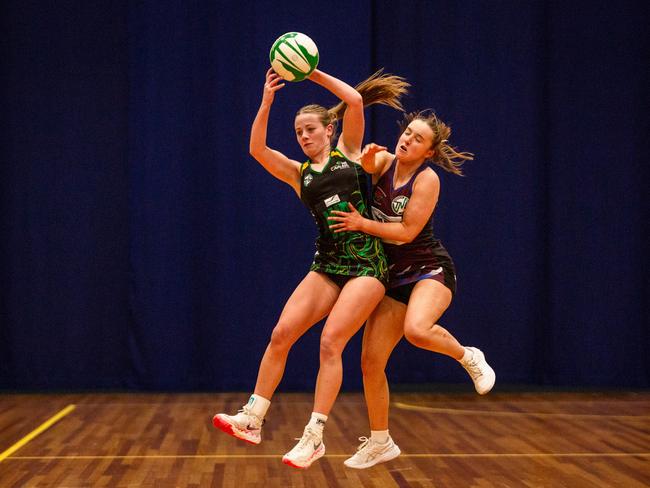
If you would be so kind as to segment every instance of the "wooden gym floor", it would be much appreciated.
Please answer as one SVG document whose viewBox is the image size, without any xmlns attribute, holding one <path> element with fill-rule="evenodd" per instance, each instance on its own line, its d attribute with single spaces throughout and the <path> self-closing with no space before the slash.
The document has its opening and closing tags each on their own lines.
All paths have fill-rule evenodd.
<svg viewBox="0 0 650 488">
<path fill-rule="evenodd" d="M 342 393 L 327 423 L 325 435 L 327 455 L 307 470 L 296 470 L 281 463 L 281 456 L 293 446 L 310 414 L 312 394 L 277 394 L 267 417 L 262 444 L 256 447 L 234 439 L 211 427 L 211 416 L 218 411 L 233 413 L 248 399 L 245 393 L 193 394 L 0 394 L 0 488 L 48 487 L 63 488 L 92 487 L 308 487 L 461 487 L 466 488 L 513 487 L 626 487 L 650 487 L 650 392 L 586 393 L 493 393 L 485 397 L 469 393 L 393 393 L 391 411 L 391 434 L 402 450 L 400 458 L 366 470 L 350 470 L 341 463 L 356 450 L 358 436 L 368 434 L 365 407 L 361 393 Z"/>
</svg>

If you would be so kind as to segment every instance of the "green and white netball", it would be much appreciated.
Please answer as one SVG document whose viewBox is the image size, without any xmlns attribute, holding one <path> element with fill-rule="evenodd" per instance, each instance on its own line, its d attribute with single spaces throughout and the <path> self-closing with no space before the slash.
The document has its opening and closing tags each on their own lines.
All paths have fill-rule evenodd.
<svg viewBox="0 0 650 488">
<path fill-rule="evenodd" d="M 307 77 L 316 69 L 319 61 L 319 55 L 317 47 L 313 40 L 306 35 L 298 32 L 288 32 L 279 37 L 272 46 L 269 54 L 271 66 L 276 73 L 286 80 L 295 82 L 304 80 Z"/>
</svg>

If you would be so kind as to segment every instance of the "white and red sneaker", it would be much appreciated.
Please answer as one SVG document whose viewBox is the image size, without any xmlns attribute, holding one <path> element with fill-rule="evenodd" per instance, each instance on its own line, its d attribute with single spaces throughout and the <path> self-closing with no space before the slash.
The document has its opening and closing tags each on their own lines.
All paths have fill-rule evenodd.
<svg viewBox="0 0 650 488">
<path fill-rule="evenodd" d="M 308 468 L 311 464 L 325 454 L 325 446 L 322 440 L 322 430 L 321 433 L 309 426 L 305 426 L 303 435 L 296 446 L 283 457 L 282 462 L 295 468 L 304 469 Z"/>
<path fill-rule="evenodd" d="M 217 428 L 232 436 L 253 444 L 259 444 L 261 441 L 261 429 L 264 422 L 261 418 L 251 413 L 249 406 L 245 405 L 236 415 L 232 416 L 222 413 L 217 414 L 213 418 L 213 425 Z"/>
</svg>

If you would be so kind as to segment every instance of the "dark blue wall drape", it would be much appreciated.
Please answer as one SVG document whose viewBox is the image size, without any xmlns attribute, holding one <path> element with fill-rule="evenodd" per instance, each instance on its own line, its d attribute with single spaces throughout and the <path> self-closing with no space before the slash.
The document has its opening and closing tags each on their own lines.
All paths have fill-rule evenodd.
<svg viewBox="0 0 650 488">
<path fill-rule="evenodd" d="M 289 187 L 271 177 L 248 154 L 248 135 L 259 103 L 271 42 L 284 31 L 301 30 L 318 42 L 322 69 L 355 84 L 382 66 L 414 83 L 406 109 L 434 108 L 453 128 L 452 143 L 477 155 L 467 166 L 465 179 L 441 173 L 442 191 L 434 229 L 456 260 L 459 283 L 457 298 L 441 321 L 463 343 L 484 348 L 502 384 L 596 387 L 648 387 L 650 377 L 648 287 L 649 172 L 645 146 L 649 130 L 648 21 L 643 2 L 528 2 L 386 1 L 332 2 L 194 2 L 3 2 L 0 216 L 0 389 L 69 389 L 122 388 L 188 390 L 251 390 L 268 337 L 285 301 L 310 265 L 316 226 Z M 335 104 L 336 99 L 308 81 L 289 85 L 277 95 L 269 127 L 269 143 L 297 160 L 303 157 L 292 133 L 293 113 L 305 103 Z M 455 361 L 400 343 L 388 368 L 394 384 L 468 382 Z M 318 326 L 301 339 L 290 354 L 282 389 L 312 389 L 318 368 Z M 381 107 L 367 110 L 367 139 L 393 146 L 397 136 L 397 112 Z M 360 388 L 359 334 L 345 350 L 345 388 Z"/>
</svg>

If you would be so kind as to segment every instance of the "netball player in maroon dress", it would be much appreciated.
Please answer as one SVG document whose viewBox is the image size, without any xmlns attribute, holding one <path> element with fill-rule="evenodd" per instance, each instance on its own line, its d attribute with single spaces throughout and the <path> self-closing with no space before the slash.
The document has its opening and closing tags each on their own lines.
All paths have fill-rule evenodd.
<svg viewBox="0 0 650 488">
<path fill-rule="evenodd" d="M 473 154 L 455 151 L 447 142 L 452 130 L 429 111 L 406 115 L 403 131 L 392 155 L 385 147 L 372 144 L 366 145 L 360 157 L 364 167 L 372 171 L 374 185 L 372 211 L 375 220 L 366 219 L 353 208 L 348 212 L 337 211 L 329 218 L 335 231 L 360 231 L 382 238 L 389 264 L 389 282 L 386 295 L 366 323 L 363 340 L 362 365 L 365 392 L 372 437 L 365 438 L 354 456 L 344 462 L 349 467 L 363 469 L 394 458 L 401 452 L 388 433 L 389 389 L 384 369 L 390 355 L 402 336 L 418 347 L 450 356 L 459 361 L 470 375 L 479 394 L 487 394 L 495 383 L 495 373 L 485 360 L 484 354 L 477 348 L 463 346 L 444 328 L 436 323 L 450 304 L 455 291 L 456 277 L 453 261 L 433 232 L 433 214 L 440 192 L 440 181 L 430 162 L 454 174 L 462 174 L 460 167 L 463 162 L 473 158 Z"/>
</svg>

